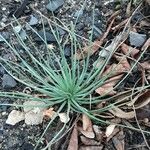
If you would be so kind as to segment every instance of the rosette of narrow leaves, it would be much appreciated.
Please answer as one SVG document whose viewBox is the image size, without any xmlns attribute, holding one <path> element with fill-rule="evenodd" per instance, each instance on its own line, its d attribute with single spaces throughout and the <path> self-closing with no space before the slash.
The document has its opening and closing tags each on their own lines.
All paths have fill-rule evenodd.
<svg viewBox="0 0 150 150">
<path fill-rule="evenodd" d="M 20 33 L 15 32 L 13 23 L 11 27 L 13 30 L 13 38 L 15 42 L 11 42 L 0 35 L 8 49 L 13 55 L 15 59 L 11 60 L 2 57 L 1 55 L 0 59 L 0 63 L 13 78 L 24 85 L 31 88 L 35 94 L 29 94 L 21 92 L 1 92 L 0 95 L 2 97 L 10 97 L 18 99 L 36 101 L 40 101 L 45 102 L 45 106 L 37 106 L 39 107 L 52 106 L 52 107 L 56 105 L 59 106 L 56 114 L 51 120 L 41 137 L 37 143 L 36 149 L 43 136 L 50 125 L 57 116 L 59 112 L 66 110 L 68 117 L 70 112 L 83 113 L 89 116 L 89 117 L 98 121 L 105 122 L 95 117 L 94 113 L 101 112 L 108 110 L 113 104 L 106 107 L 102 109 L 96 109 L 94 106 L 102 101 L 101 96 L 94 96 L 94 93 L 97 88 L 103 85 L 108 77 L 110 76 L 111 72 L 108 75 L 101 77 L 102 72 L 116 49 L 114 47 L 107 57 L 103 58 L 100 55 L 95 62 L 95 66 L 98 62 L 98 68 L 94 67 L 90 60 L 90 51 L 92 51 L 92 33 L 88 41 L 88 45 L 89 49 L 87 55 L 83 60 L 79 60 L 76 55 L 79 50 L 84 57 L 84 53 L 82 51 L 81 40 L 75 33 L 75 27 L 72 25 L 70 25 L 70 29 L 66 28 L 68 35 L 66 39 L 61 42 L 61 37 L 59 36 L 59 32 L 57 26 L 52 26 L 49 22 L 49 28 L 56 40 L 55 46 L 50 45 L 47 43 L 45 27 L 43 22 L 43 29 L 44 37 L 40 36 L 37 31 L 28 24 L 27 24 L 31 31 L 37 36 L 41 39 L 44 49 L 40 49 L 38 44 L 33 40 L 30 34 L 26 36 L 26 40 L 23 40 L 19 34 Z M 71 44 L 71 57 L 66 59 L 64 52 L 66 44 L 69 41 Z M 49 143 L 45 149 L 50 146 L 57 141 L 60 134 L 64 129 L 66 124 L 64 126 L 60 131 Z M 43 94 L 43 97 L 33 96 L 37 94 Z M 20 27 L 20 22 L 16 21 Z M 18 105 L 22 107 L 24 106 Z"/>
</svg>

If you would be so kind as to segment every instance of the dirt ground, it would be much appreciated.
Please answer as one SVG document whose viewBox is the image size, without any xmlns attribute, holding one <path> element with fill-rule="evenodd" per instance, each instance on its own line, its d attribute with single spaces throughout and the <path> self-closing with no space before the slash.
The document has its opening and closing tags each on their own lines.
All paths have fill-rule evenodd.
<svg viewBox="0 0 150 150">
<path fill-rule="evenodd" d="M 125 18 L 124 14 L 128 3 L 124 2 L 120 3 L 110 2 L 107 4 L 105 0 L 87 0 L 86 4 L 84 4 L 84 0 L 65 0 L 62 6 L 61 6 L 54 11 L 55 17 L 59 18 L 62 22 L 67 23 L 72 21 L 74 23 L 76 22 L 77 34 L 83 37 L 87 38 L 92 27 L 94 25 L 94 31 L 93 41 L 101 36 L 105 31 L 107 27 L 107 23 L 108 19 L 114 11 L 122 10 L 121 15 L 117 18 L 119 23 Z M 46 121 L 39 125 L 35 125 L 31 126 L 27 125 L 22 121 L 14 126 L 7 125 L 6 120 L 8 115 L 15 107 L 4 106 L 0 105 L 0 150 L 33 150 L 36 142 L 42 134 L 48 122 Z M 46 6 L 48 4 L 48 0 L 23 0 L 22 5 L 20 0 L 0 0 L 0 33 L 4 35 L 7 38 L 9 38 L 9 31 L 6 26 L 12 21 L 14 20 L 13 15 L 17 18 L 25 18 L 26 21 L 30 22 L 32 16 L 35 16 L 32 23 L 38 28 L 40 20 L 39 16 L 37 14 L 31 7 L 39 11 L 44 15 L 50 18 L 52 14 Z M 144 139 L 141 133 L 134 131 L 126 129 L 119 129 L 119 139 L 124 139 L 125 150 L 146 150 L 148 149 L 145 144 Z M 133 86 L 135 82 L 139 79 L 139 72 L 135 72 L 127 78 L 117 89 L 119 91 L 123 91 L 127 87 L 129 88 Z M 124 150 L 117 148 L 117 141 L 114 137 L 108 141 L 104 138 L 101 144 L 103 150 Z M 53 150 L 66 150 L 69 142 L 71 132 L 70 130 L 66 136 L 54 145 Z M 62 124 L 60 122 L 57 127 L 53 127 L 48 130 L 44 138 L 44 142 L 40 144 L 38 149 L 41 150 L 44 145 L 45 147 L 47 139 L 50 139 Z M 3 80 L 4 80 L 3 75 L 7 73 L 5 71 L 0 65 L 0 91 L 9 91 L 10 88 L 4 87 Z M 10 78 L 9 82 L 10 82 L 8 86 L 10 86 L 11 90 L 22 90 L 26 88 L 18 83 L 14 83 Z M 150 30 L 148 33 L 148 26 L 143 28 L 139 28 L 140 33 L 146 34 L 148 37 L 150 34 Z M 0 103 L 13 103 L 13 100 L 8 98 L 0 98 Z M 135 22 L 141 17 L 143 17 L 141 13 L 137 13 L 133 18 L 133 22 Z M 148 51 L 142 58 L 143 62 L 149 60 L 150 56 Z M 0 43 L 0 54 L 9 57 L 3 49 L 1 42 Z M 150 136 L 147 134 L 147 140 L 150 145 Z M 115 34 L 110 33 L 109 38 L 111 39 Z M 65 34 L 65 31 L 61 30 L 62 36 Z M 91 150 L 96 150 L 101 149 L 96 147 Z M 66 49 L 66 56 L 70 55 Z M 148 11 L 144 10 L 145 15 L 147 15 Z M 93 23 L 93 10 L 94 12 L 94 24 Z M 84 5 L 86 6 L 83 10 L 81 9 Z M 145 129 L 149 128 L 144 126 L 144 130 Z M 77 17 L 78 18 L 77 23 L 76 21 Z M 132 124 L 135 124 L 134 120 Z M 140 11 L 143 12 L 143 10 Z"/>
</svg>

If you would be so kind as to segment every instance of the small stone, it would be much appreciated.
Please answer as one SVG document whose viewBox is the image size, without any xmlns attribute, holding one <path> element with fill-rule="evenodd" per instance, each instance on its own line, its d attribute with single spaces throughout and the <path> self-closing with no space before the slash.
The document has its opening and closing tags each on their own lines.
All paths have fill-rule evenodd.
<svg viewBox="0 0 150 150">
<path fill-rule="evenodd" d="M 61 28 L 59 28 L 57 29 L 60 35 L 62 35 L 66 34 L 66 31 Z"/>
<path fill-rule="evenodd" d="M 38 19 L 32 15 L 30 15 L 31 19 L 30 17 L 29 25 L 33 26 L 38 24 Z"/>
<path fill-rule="evenodd" d="M 19 34 L 22 40 L 25 40 L 27 37 L 26 31 L 25 30 L 21 30 Z"/>
<path fill-rule="evenodd" d="M 1 66 L 0 67 L 0 76 L 2 76 L 6 73 L 5 69 Z"/>
<path fill-rule="evenodd" d="M 70 57 L 71 55 L 71 47 L 70 46 L 66 46 L 64 49 L 64 54 L 66 57 Z"/>
<path fill-rule="evenodd" d="M 2 79 L 2 87 L 6 89 L 9 89 L 15 87 L 17 83 L 13 78 L 14 77 L 12 77 L 8 74 L 4 74 L 3 78 Z"/>
<path fill-rule="evenodd" d="M 64 4 L 64 0 L 50 0 L 50 1 L 46 6 L 46 8 L 50 11 L 54 12 L 55 11 L 59 8 Z"/>
<path fill-rule="evenodd" d="M 34 146 L 30 143 L 24 143 L 22 147 L 22 150 L 33 150 L 34 148 Z"/>
<path fill-rule="evenodd" d="M 13 28 L 13 30 L 17 33 L 19 33 L 20 32 L 22 28 L 21 25 L 19 25 Z"/>
<path fill-rule="evenodd" d="M 3 116 L 7 114 L 6 112 L 2 112 L 2 114 Z"/>
<path fill-rule="evenodd" d="M 81 17 L 83 14 L 83 10 L 82 9 L 80 10 L 75 12 L 74 16 L 77 17 Z"/>
<path fill-rule="evenodd" d="M 2 7 L 2 11 L 5 11 L 6 9 L 6 7 Z"/>
<path fill-rule="evenodd" d="M 43 40 L 45 40 L 45 36 L 46 36 L 47 43 L 52 43 L 52 42 L 56 42 L 56 40 L 53 34 L 49 32 L 45 32 L 45 36 L 44 36 L 44 32 L 43 31 L 40 31 L 38 33 L 41 36 L 41 38 L 38 35 L 35 35 L 35 40 L 36 42 L 43 42 Z M 41 39 L 41 38 L 43 38 Z M 42 40 L 43 39 L 43 40 Z"/>
<path fill-rule="evenodd" d="M 143 45 L 146 40 L 146 35 L 145 34 L 141 34 L 131 31 L 130 34 L 129 39 L 131 46 L 140 47 Z"/>
<path fill-rule="evenodd" d="M 8 116 L 7 121 L 6 119 L 6 124 L 13 125 L 17 124 L 18 123 L 23 120 L 24 120 L 25 116 L 24 112 L 19 111 L 15 110 L 12 110 Z"/>
<path fill-rule="evenodd" d="M 7 32 L 0 32 L 0 42 L 4 42 L 4 38 L 5 40 L 9 39 L 9 33 Z"/>
</svg>

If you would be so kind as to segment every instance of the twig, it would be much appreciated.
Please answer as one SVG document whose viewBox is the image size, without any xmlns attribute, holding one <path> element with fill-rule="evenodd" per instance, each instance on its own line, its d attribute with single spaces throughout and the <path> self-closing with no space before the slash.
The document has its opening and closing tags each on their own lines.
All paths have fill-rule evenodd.
<svg viewBox="0 0 150 150">
<path fill-rule="evenodd" d="M 115 31 L 119 29 L 128 22 L 129 19 L 128 18 L 124 20 L 120 23 L 111 29 Z"/>
</svg>

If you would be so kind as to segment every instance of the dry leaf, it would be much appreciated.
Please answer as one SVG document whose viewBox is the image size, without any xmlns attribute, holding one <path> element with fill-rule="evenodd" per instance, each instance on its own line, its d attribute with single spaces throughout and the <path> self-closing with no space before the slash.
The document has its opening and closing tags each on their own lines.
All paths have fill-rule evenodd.
<svg viewBox="0 0 150 150">
<path fill-rule="evenodd" d="M 45 108 L 45 104 L 44 102 L 36 101 L 27 101 L 22 105 L 24 106 L 25 118 L 25 123 L 29 125 L 36 125 L 41 124 L 43 120 L 44 114 L 43 112 L 46 107 Z"/>
<path fill-rule="evenodd" d="M 59 113 L 58 116 L 59 114 L 60 120 L 61 122 L 66 123 L 70 120 L 69 116 L 65 113 Z"/>
<path fill-rule="evenodd" d="M 137 109 L 141 108 L 150 103 L 150 90 L 148 90 L 145 92 L 141 95 L 139 95 L 141 96 L 137 98 L 137 101 L 136 99 L 134 106 L 135 104 L 135 109 Z"/>
<path fill-rule="evenodd" d="M 126 45 L 128 44 L 123 43 L 121 46 L 121 49 L 122 51 L 125 55 L 129 53 L 130 51 L 131 56 L 134 58 L 139 52 L 139 50 L 130 46 Z"/>
<path fill-rule="evenodd" d="M 92 132 L 92 123 L 88 116 L 84 114 L 82 116 L 83 127 L 83 131 L 84 129 L 85 131 L 90 129 Z"/>
<path fill-rule="evenodd" d="M 114 130 L 116 125 L 112 124 L 110 125 L 106 128 L 106 132 L 105 133 L 106 137 L 108 137 L 112 134 Z"/>
<path fill-rule="evenodd" d="M 135 114 L 134 111 L 126 112 L 123 111 L 117 107 L 112 108 L 114 109 L 109 110 L 113 115 L 119 117 L 120 118 L 129 119 L 134 118 Z"/>
<path fill-rule="evenodd" d="M 150 62 L 146 61 L 142 63 L 139 64 L 146 70 L 150 70 Z"/>
<path fill-rule="evenodd" d="M 78 136 L 77 125 L 75 125 L 73 130 L 71 136 L 67 150 L 78 150 Z"/>
<path fill-rule="evenodd" d="M 90 119 L 87 115 L 83 114 L 82 117 L 83 127 L 80 131 L 82 134 L 89 138 L 94 138 L 95 136 L 94 132 L 93 131 L 92 123 Z"/>
<path fill-rule="evenodd" d="M 16 125 L 15 124 L 20 122 L 21 121 L 25 119 L 25 115 L 24 112 L 19 111 L 15 110 L 12 110 L 8 116 L 7 121 L 6 119 L 6 124 L 12 125 Z"/>
<path fill-rule="evenodd" d="M 116 94 L 116 91 L 114 91 L 114 87 L 116 84 L 121 78 L 124 74 L 122 73 L 128 72 L 126 71 L 130 70 L 130 65 L 125 57 L 123 60 L 121 57 L 117 56 L 114 57 L 119 61 L 119 64 L 113 64 L 107 68 L 105 72 L 102 75 L 102 77 L 108 75 L 110 73 L 111 73 L 110 77 L 111 75 L 110 79 L 107 80 L 104 85 L 103 85 L 95 90 L 95 92 L 101 95 L 112 95 Z"/>
<path fill-rule="evenodd" d="M 121 63 L 124 69 L 123 68 L 123 72 L 128 71 L 129 71 L 131 67 L 130 66 L 130 65 L 127 60 L 127 58 L 123 58 L 120 56 L 118 56 L 114 55 L 114 56 L 116 59 L 116 61 L 117 59 L 120 65 Z"/>
<path fill-rule="evenodd" d="M 135 107 L 135 109 L 137 109 L 141 108 L 149 103 L 150 103 L 150 90 L 146 90 L 146 91 L 136 96 L 132 101 L 133 102 L 128 103 L 128 106 L 130 106 L 134 105 Z"/>
<path fill-rule="evenodd" d="M 43 116 L 44 118 L 43 113 L 42 111 L 41 111 L 37 113 L 33 112 L 35 111 L 30 111 L 26 113 L 25 114 L 25 123 L 28 125 L 37 125 L 42 123 L 43 121 Z"/>
<path fill-rule="evenodd" d="M 50 108 L 46 110 L 44 110 L 43 115 L 49 117 L 51 119 L 56 113 L 54 110 L 54 108 Z"/>
<path fill-rule="evenodd" d="M 120 75 L 113 77 L 106 81 L 106 83 L 100 87 L 95 90 L 95 92 L 101 95 L 107 95 L 105 94 L 109 95 L 113 95 L 116 94 L 116 91 L 114 91 L 114 87 L 116 84 L 120 79 L 123 75 L 122 73 L 121 75 Z"/>
</svg>

